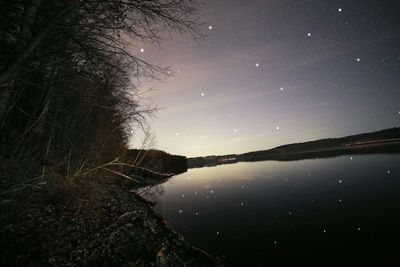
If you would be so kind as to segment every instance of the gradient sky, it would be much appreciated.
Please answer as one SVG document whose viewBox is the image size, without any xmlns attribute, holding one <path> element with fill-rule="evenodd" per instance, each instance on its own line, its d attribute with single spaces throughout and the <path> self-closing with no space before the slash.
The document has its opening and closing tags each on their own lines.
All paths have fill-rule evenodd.
<svg viewBox="0 0 400 267">
<path fill-rule="evenodd" d="M 177 37 L 170 41 L 163 42 L 160 47 L 145 45 L 140 55 L 143 59 L 155 64 L 173 67 L 176 76 L 159 83 L 144 83 L 140 89 L 144 91 L 150 88 L 158 89 L 147 94 L 147 99 L 163 109 L 149 122 L 156 137 L 155 148 L 191 157 L 218 154 L 239 153 L 272 148 L 279 145 L 331 137 L 336 137 L 400 126 L 400 10 L 398 1 L 362 0 L 358 1 L 310 0 L 209 0 L 201 1 L 200 18 L 205 23 L 201 30 L 208 38 L 197 43 L 188 37 Z M 141 139 L 136 135 L 136 142 Z"/>
</svg>

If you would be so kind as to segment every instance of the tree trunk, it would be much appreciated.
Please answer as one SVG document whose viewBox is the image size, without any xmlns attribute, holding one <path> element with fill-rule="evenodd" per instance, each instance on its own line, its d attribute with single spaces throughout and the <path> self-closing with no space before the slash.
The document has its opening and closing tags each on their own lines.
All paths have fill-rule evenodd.
<svg viewBox="0 0 400 267">
<path fill-rule="evenodd" d="M 39 33 L 31 39 L 31 40 L 25 47 L 10 64 L 3 69 L 0 73 L 0 87 L 1 87 L 14 78 L 22 64 L 24 63 L 35 50 L 59 23 L 68 16 L 75 7 L 71 6 L 71 7 L 66 8 L 62 11 Z"/>
</svg>

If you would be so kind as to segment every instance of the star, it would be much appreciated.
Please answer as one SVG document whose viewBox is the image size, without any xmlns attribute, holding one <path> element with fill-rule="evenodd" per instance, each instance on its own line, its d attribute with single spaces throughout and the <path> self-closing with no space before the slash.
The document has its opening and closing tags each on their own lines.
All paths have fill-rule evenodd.
<svg viewBox="0 0 400 267">
<path fill-rule="evenodd" d="M 359 62 L 360 62 L 360 58 L 357 58 L 356 61 Z"/>
<path fill-rule="evenodd" d="M 307 36 L 310 37 L 311 37 L 311 33 L 307 33 Z"/>
<path fill-rule="evenodd" d="M 283 91 L 285 89 L 282 87 L 280 87 L 280 90 Z"/>
<path fill-rule="evenodd" d="M 181 210 L 177 211 L 181 214 L 183 213 L 183 210 L 179 209 Z"/>
<path fill-rule="evenodd" d="M 200 213 L 196 212 L 195 215 L 198 216 L 199 214 Z"/>
<path fill-rule="evenodd" d="M 357 230 L 360 231 L 361 229 L 362 228 L 358 227 Z"/>
<path fill-rule="evenodd" d="M 181 197 L 184 198 L 185 196 L 186 195 L 182 194 Z"/>
<path fill-rule="evenodd" d="M 342 8 L 338 8 L 338 12 L 342 12 Z"/>
<path fill-rule="evenodd" d="M 353 157 L 350 157 L 350 160 L 353 160 Z"/>
<path fill-rule="evenodd" d="M 387 170 L 387 173 L 390 174 L 390 170 Z"/>
<path fill-rule="evenodd" d="M 326 233 L 327 232 L 324 228 L 323 232 Z"/>
<path fill-rule="evenodd" d="M 176 132 L 175 135 L 178 136 L 180 135 L 179 132 Z"/>
<path fill-rule="evenodd" d="M 254 64 L 257 66 L 255 67 L 259 67 L 260 66 L 259 63 Z"/>
<path fill-rule="evenodd" d="M 280 127 L 279 126 L 275 126 L 277 127 L 274 129 L 279 130 L 280 130 Z"/>
<path fill-rule="evenodd" d="M 340 183 L 344 182 L 340 179 L 337 181 Z"/>
<path fill-rule="evenodd" d="M 144 52 L 144 48 L 141 48 L 140 51 L 141 52 L 143 53 Z"/>
<path fill-rule="evenodd" d="M 201 96 L 205 96 L 205 93 L 203 92 L 202 91 Z"/>
<path fill-rule="evenodd" d="M 221 232 L 217 231 L 216 234 L 219 235 L 220 233 Z"/>
<path fill-rule="evenodd" d="M 212 30 L 213 28 L 212 24 L 211 26 L 210 24 L 208 27 L 209 30 Z"/>
<path fill-rule="evenodd" d="M 245 205 L 243 204 L 245 203 L 241 202 L 241 206 Z"/>
<path fill-rule="evenodd" d="M 239 130 L 235 128 L 234 130 L 233 128 L 233 132 L 237 132 Z"/>
</svg>

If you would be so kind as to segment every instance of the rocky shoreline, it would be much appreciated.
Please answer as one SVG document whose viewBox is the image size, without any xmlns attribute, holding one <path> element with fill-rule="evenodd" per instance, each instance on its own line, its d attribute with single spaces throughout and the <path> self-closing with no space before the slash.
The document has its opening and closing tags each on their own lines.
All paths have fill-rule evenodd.
<svg viewBox="0 0 400 267">
<path fill-rule="evenodd" d="M 114 178 L 114 182 L 94 181 L 77 181 L 54 185 L 46 185 L 31 187 L 12 195 L 3 195 L 0 200 L 0 209 L 1 213 L 0 232 L 1 237 L 0 246 L 0 266 L 222 266 L 221 262 L 215 257 L 187 243 L 182 236 L 172 230 L 168 225 L 152 208 L 152 203 L 145 200 L 135 193 L 135 187 L 123 181 Z"/>
</svg>

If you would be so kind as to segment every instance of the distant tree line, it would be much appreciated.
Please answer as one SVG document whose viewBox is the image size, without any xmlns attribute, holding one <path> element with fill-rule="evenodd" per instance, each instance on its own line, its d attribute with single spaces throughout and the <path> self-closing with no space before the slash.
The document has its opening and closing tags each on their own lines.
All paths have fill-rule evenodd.
<svg viewBox="0 0 400 267">
<path fill-rule="evenodd" d="M 143 168 L 138 168 L 131 170 L 135 175 L 142 176 L 150 175 L 157 176 L 157 173 L 162 173 L 166 175 L 170 175 L 175 174 L 186 172 L 188 167 L 187 164 L 187 159 L 185 156 L 177 155 L 172 155 L 163 151 L 152 149 L 148 150 L 138 149 L 132 149 L 127 152 L 127 156 L 131 159 L 134 159 L 134 163 L 138 166 Z M 129 169 L 127 171 L 129 174 Z"/>
<path fill-rule="evenodd" d="M 332 157 L 351 154 L 393 153 L 400 153 L 400 128 L 396 128 L 386 129 L 378 131 L 337 138 L 332 138 L 322 139 L 300 143 L 295 143 L 283 145 L 271 149 L 255 151 L 239 154 L 222 155 L 216 156 L 217 155 L 202 157 L 188 158 L 187 161 L 188 168 L 194 168 L 208 166 L 214 166 L 222 164 L 227 164 L 246 161 L 281 160 L 294 160 Z"/>
<path fill-rule="evenodd" d="M 127 151 L 127 136 L 139 127 L 145 128 L 145 118 L 154 112 L 154 108 L 141 103 L 138 89 L 139 79 L 157 79 L 169 73 L 169 69 L 150 64 L 135 55 L 139 43 L 157 43 L 177 32 L 198 36 L 196 17 L 196 3 L 190 0 L 14 0 L 0 1 L 0 169 L 1 187 L 11 189 L 20 184 L 27 184 L 43 180 L 48 181 L 54 178 L 69 178 L 89 175 L 99 171 L 117 172 L 119 162 L 123 161 Z"/>
</svg>

